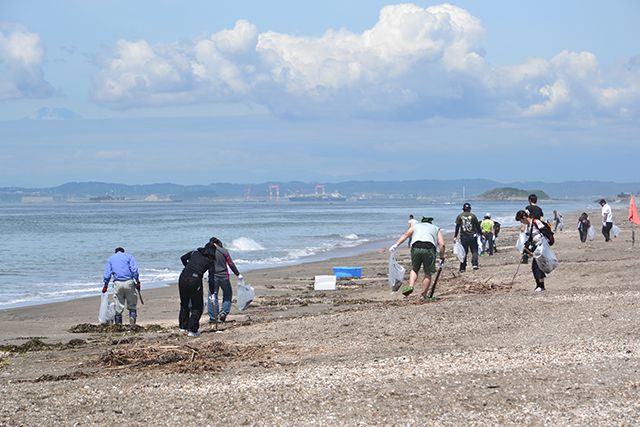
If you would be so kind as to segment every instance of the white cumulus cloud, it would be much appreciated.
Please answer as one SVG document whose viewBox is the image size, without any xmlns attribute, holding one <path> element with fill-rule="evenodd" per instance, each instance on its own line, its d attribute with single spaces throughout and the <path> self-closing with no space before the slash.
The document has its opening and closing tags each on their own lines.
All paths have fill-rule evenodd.
<svg viewBox="0 0 640 427">
<path fill-rule="evenodd" d="M 125 108 L 186 103 L 242 101 L 264 105 L 277 115 L 306 118 L 329 117 L 375 117 L 417 119 L 437 116 L 454 117 L 472 117 L 498 114 L 507 117 L 556 117 L 560 115 L 634 115 L 638 113 L 639 88 L 638 65 L 629 66 L 614 79 L 602 70 L 595 56 L 588 52 L 561 52 L 550 59 L 532 58 L 524 63 L 503 67 L 492 66 L 485 61 L 485 30 L 479 20 L 464 9 L 447 4 L 423 8 L 410 3 L 384 6 L 375 25 L 359 34 L 346 30 L 329 30 L 319 37 L 306 37 L 270 31 L 261 33 L 251 22 L 240 20 L 233 27 L 186 42 L 152 45 L 143 40 L 132 41 L 122 40 L 105 57 L 95 81 L 93 96 L 99 102 L 115 108 Z"/>
<path fill-rule="evenodd" d="M 44 78 L 42 66 L 44 51 L 40 37 L 37 33 L 30 32 L 26 29 L 18 25 L 0 22 L 0 100 L 30 97 L 35 98 L 50 96 L 54 89 Z"/>
</svg>

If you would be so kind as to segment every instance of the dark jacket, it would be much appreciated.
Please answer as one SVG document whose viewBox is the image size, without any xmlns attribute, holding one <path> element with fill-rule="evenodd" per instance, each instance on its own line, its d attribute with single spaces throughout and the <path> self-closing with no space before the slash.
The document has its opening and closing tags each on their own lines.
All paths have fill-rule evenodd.
<svg viewBox="0 0 640 427">
<path fill-rule="evenodd" d="M 205 247 L 196 249 L 196 250 L 188 252 L 181 257 L 181 261 L 185 267 L 183 271 L 197 275 L 202 277 L 206 271 L 210 269 L 215 264 L 216 256 L 216 250 L 215 246 L 207 244 Z"/>
</svg>

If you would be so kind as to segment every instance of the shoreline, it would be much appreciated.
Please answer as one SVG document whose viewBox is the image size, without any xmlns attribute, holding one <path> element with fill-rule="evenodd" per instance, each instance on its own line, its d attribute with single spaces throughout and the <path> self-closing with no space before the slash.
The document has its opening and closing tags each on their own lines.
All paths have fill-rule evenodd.
<svg viewBox="0 0 640 427">
<path fill-rule="evenodd" d="M 281 266 L 272 266 L 246 271 L 245 280 L 256 288 L 256 295 L 258 299 L 266 290 L 264 286 L 260 286 L 261 279 L 276 276 L 285 276 L 293 272 L 316 272 L 312 275 L 332 274 L 332 266 L 343 265 L 351 265 L 356 266 L 363 263 L 370 263 L 381 256 L 386 260 L 387 248 L 395 239 L 386 242 L 382 240 L 374 242 L 368 242 L 360 247 L 366 246 L 370 249 L 365 252 L 359 252 L 358 247 L 352 248 L 341 248 L 345 252 L 355 251 L 357 253 L 340 256 L 335 256 Z M 20 318 L 31 319 L 47 316 L 59 322 L 68 323 L 61 319 L 64 315 L 55 313 L 66 313 L 75 312 L 74 319 L 79 320 L 80 313 L 85 320 L 77 323 L 97 323 L 97 314 L 101 294 L 92 295 L 53 302 L 0 309 L 0 326 L 8 319 Z M 163 325 L 175 320 L 168 316 L 162 316 L 148 306 L 149 302 L 158 299 L 163 304 L 174 304 L 176 308 L 174 318 L 177 318 L 177 310 L 179 303 L 177 288 L 177 281 L 150 288 L 145 288 L 143 283 L 142 289 L 147 307 L 138 303 L 139 317 L 141 323 L 155 322 Z M 503 251 L 513 247 L 517 237 L 518 227 L 503 227 L 500 233 L 499 242 Z M 453 232 L 444 233 L 446 245 L 448 264 L 457 263 L 452 253 Z M 19 336 L 19 331 L 13 328 L 3 328 L 6 336 L 0 336 L 0 342 L 6 341 Z M 232 274 L 232 287 L 234 291 L 234 302 L 236 292 L 236 280 Z M 407 281 L 410 262 L 403 263 L 407 271 L 404 281 Z M 200 324 L 206 323 L 206 301 L 204 311 Z M 622 210 L 616 210 L 613 214 L 620 218 Z M 146 321 L 145 312 L 151 315 L 153 320 Z M 205 280 L 204 289 L 204 295 L 206 296 L 208 288 Z M 562 216 L 576 216 L 580 213 L 569 213 Z M 232 313 L 237 312 L 234 303 Z M 171 296 L 175 297 L 175 301 L 171 301 Z M 594 211 L 589 215 L 594 218 Z M 510 240 L 505 239 L 510 235 Z M 313 282 L 313 276 L 309 279 Z M 600 235 L 597 230 L 596 236 Z"/>
<path fill-rule="evenodd" d="M 10 274 L 2 279 L 3 302 L 0 306 L 0 311 L 10 309 L 68 301 L 98 294 L 102 286 L 98 273 L 102 263 L 102 252 L 97 256 L 92 252 L 82 263 L 81 267 L 71 280 L 61 272 L 54 271 L 52 275 L 43 275 L 44 264 L 33 261 L 29 267 L 34 270 L 32 276 L 28 273 L 23 277 L 14 276 Z M 390 232 L 388 223 L 378 232 L 368 233 L 368 229 L 358 228 L 362 235 L 354 243 L 347 240 L 325 241 L 320 237 L 304 246 L 296 243 L 279 245 L 283 249 L 272 257 L 272 252 L 265 250 L 256 255 L 252 252 L 242 252 L 236 254 L 236 262 L 240 261 L 239 267 L 244 271 L 252 271 L 270 268 L 301 264 L 340 257 L 361 254 L 374 250 L 379 243 L 385 244 L 386 239 L 395 238 L 405 222 L 401 220 L 399 224 L 394 224 Z M 180 262 L 176 260 L 175 256 L 171 256 L 173 246 L 169 245 L 160 258 L 151 248 L 142 249 L 138 255 L 145 255 L 146 261 L 138 260 L 143 269 L 143 287 L 158 287 L 167 286 L 177 281 L 181 268 Z M 453 231 L 453 213 L 439 222 L 443 229 Z M 506 217 L 502 211 L 497 219 L 505 225 L 513 225 L 513 220 L 507 221 L 511 214 L 510 210 Z M 33 285 L 25 287 L 22 282 L 29 279 L 30 275 Z M 60 257 L 55 255 L 51 258 L 43 257 L 44 263 Z M 144 237 L 148 234 L 144 225 L 140 231 Z M 480 215 L 485 211 L 485 207 L 480 207 L 476 213 Z M 363 243 L 369 237 L 372 241 Z M 352 244 L 359 244 L 354 247 L 348 247 Z M 323 252 L 331 247 L 330 252 Z M 6 268 L 12 271 L 7 263 Z M 496 213 L 492 208 L 488 211 Z M 354 227 L 342 227 L 348 229 Z"/>
</svg>

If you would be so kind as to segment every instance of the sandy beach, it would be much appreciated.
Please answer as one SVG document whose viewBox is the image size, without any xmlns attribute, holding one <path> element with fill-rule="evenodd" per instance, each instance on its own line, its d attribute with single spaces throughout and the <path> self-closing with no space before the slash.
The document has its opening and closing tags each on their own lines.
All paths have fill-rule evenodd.
<svg viewBox="0 0 640 427">
<path fill-rule="evenodd" d="M 599 212 L 589 212 L 597 231 L 595 241 L 580 243 L 573 215 L 565 215 L 565 231 L 556 233 L 555 251 L 562 264 L 546 279 L 546 292 L 536 293 L 530 265 L 521 265 L 514 247 L 517 230 L 502 230 L 496 255 L 480 257 L 480 270 L 461 273 L 451 251 L 451 238 L 447 237 L 447 265 L 439 280 L 434 301 L 421 302 L 415 294 L 407 298 L 388 289 L 386 247 L 362 256 L 246 273 L 246 280 L 256 288 L 257 298 L 246 312 L 233 311 L 226 324 L 211 327 L 202 316 L 202 337 L 189 339 L 177 329 L 178 287 L 143 290 L 145 305 L 139 305 L 139 329 L 97 327 L 99 297 L 0 311 L 0 395 L 0 425 L 239 425 L 636 425 L 640 424 L 640 264 L 638 243 L 632 249 L 631 230 L 624 211 L 614 212 L 622 234 L 606 244 L 599 230 Z M 314 275 L 329 274 L 335 265 L 362 266 L 362 279 L 340 279 L 336 291 L 313 291 Z M 399 261 L 409 270 L 409 252 L 405 246 L 398 250 Z"/>
</svg>

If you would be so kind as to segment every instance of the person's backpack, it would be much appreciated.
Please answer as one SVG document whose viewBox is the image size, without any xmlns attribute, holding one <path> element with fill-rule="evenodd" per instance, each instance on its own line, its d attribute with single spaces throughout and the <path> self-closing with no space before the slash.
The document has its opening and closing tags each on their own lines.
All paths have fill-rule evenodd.
<svg viewBox="0 0 640 427">
<path fill-rule="evenodd" d="M 551 246 L 555 243 L 554 231 L 553 233 L 551 225 L 548 221 L 539 220 L 543 225 L 544 226 L 539 228 L 534 218 L 533 223 L 536 227 L 547 240 L 550 247 Z"/>
</svg>

